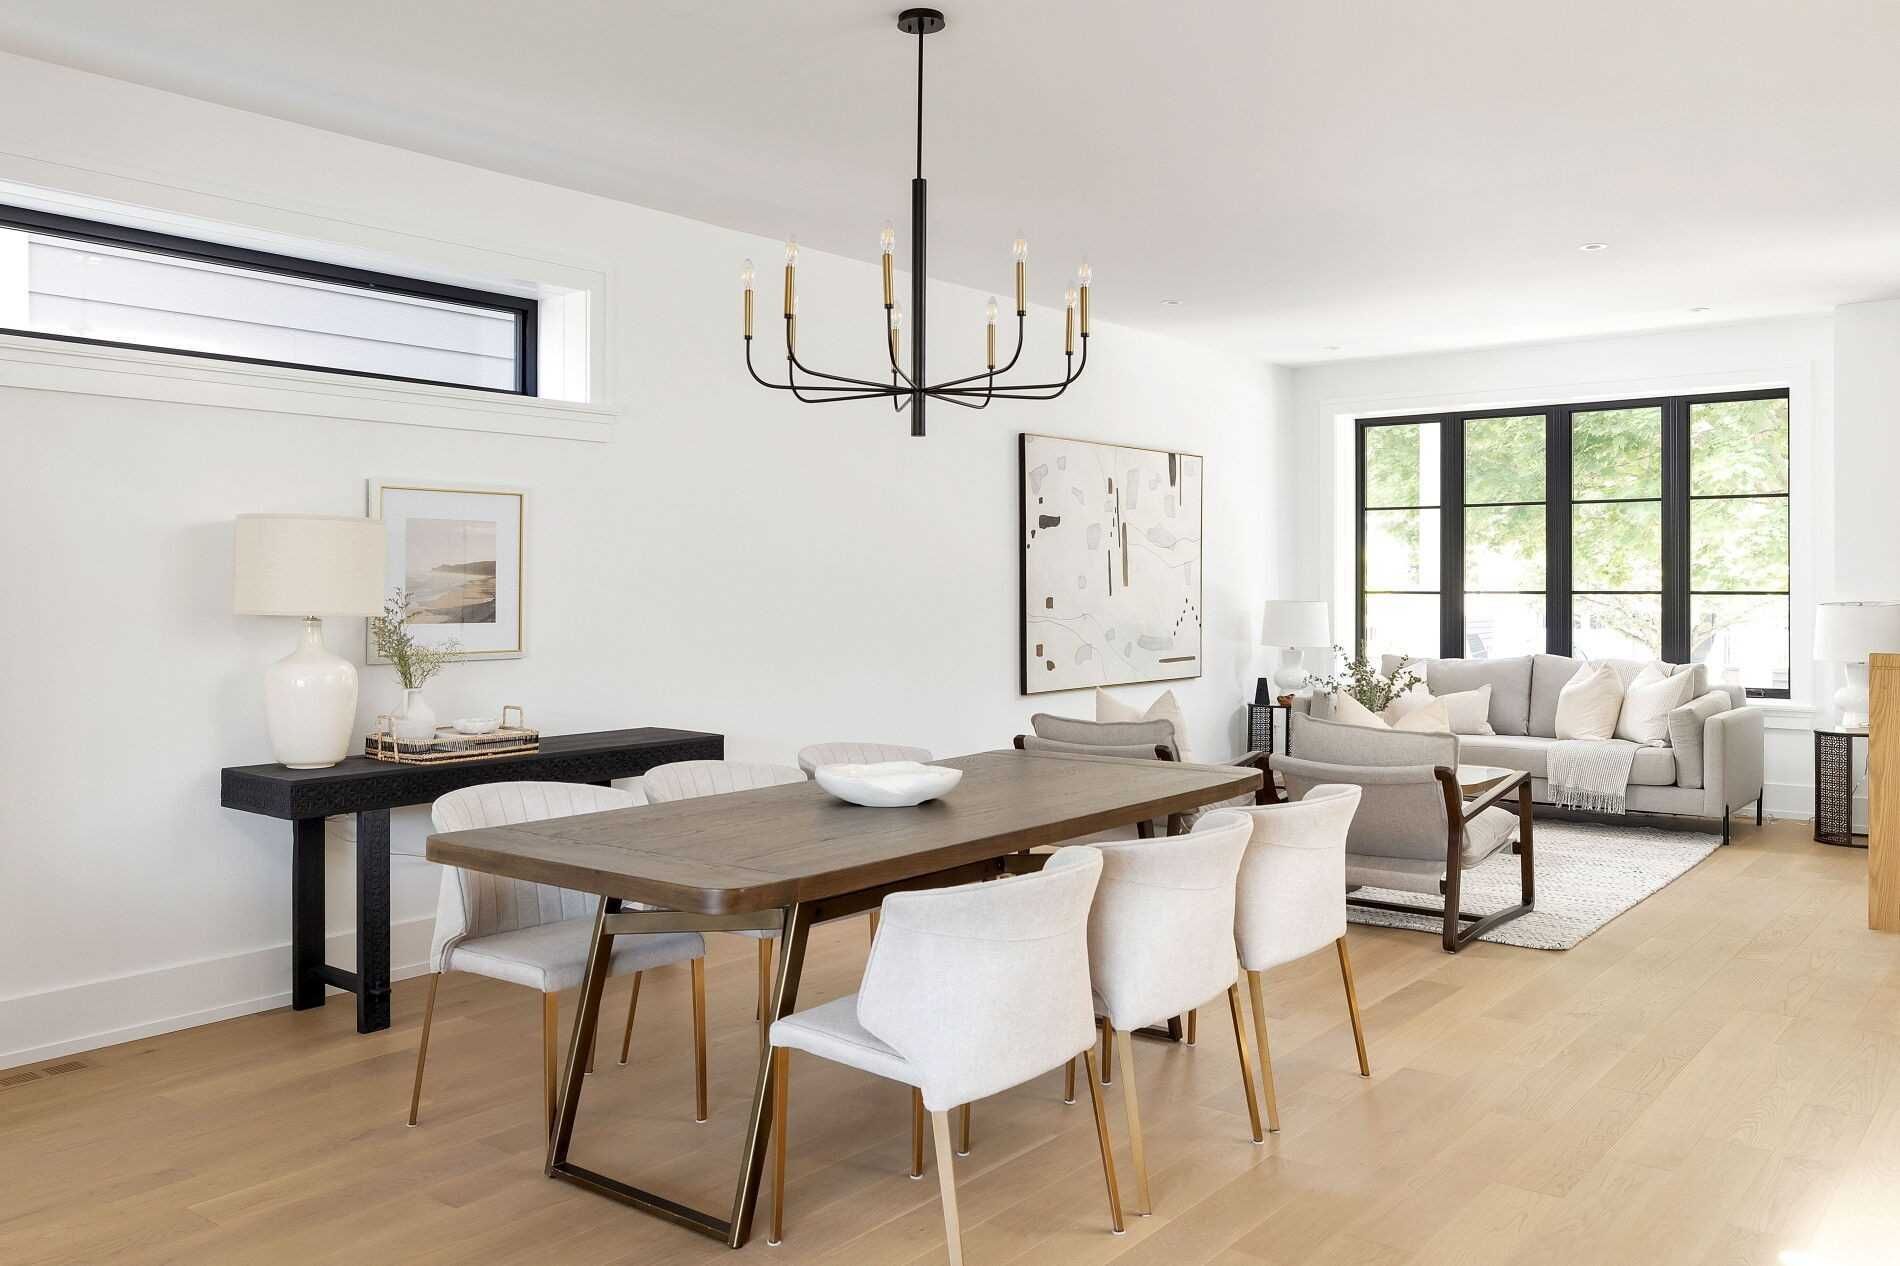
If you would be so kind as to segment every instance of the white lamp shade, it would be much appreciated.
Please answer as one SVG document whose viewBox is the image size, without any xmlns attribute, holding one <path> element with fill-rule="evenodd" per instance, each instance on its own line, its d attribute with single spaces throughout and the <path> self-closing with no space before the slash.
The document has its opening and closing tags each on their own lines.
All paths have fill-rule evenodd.
<svg viewBox="0 0 1900 1266">
<path fill-rule="evenodd" d="M 1833 602 L 1819 604 L 1816 609 L 1813 655 L 1817 660 L 1847 663 L 1863 663 L 1875 652 L 1900 651 L 1900 602 Z"/>
<path fill-rule="evenodd" d="M 1332 637 L 1328 603 L 1321 601 L 1268 600 L 1265 604 L 1261 640 L 1261 645 L 1277 647 L 1321 647 L 1331 645 Z"/>
<path fill-rule="evenodd" d="M 359 517 L 261 514 L 236 517 L 233 609 L 237 614 L 295 616 L 364 616 L 380 614 L 384 603 L 385 533 L 382 521 Z"/>
</svg>

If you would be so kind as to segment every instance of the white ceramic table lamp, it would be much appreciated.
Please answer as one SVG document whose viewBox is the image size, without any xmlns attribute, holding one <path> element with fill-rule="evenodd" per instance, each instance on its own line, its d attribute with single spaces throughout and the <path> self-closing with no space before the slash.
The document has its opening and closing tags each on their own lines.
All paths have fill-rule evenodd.
<svg viewBox="0 0 1900 1266">
<path fill-rule="evenodd" d="M 1875 652 L 1900 651 L 1900 602 L 1830 602 L 1817 605 L 1813 651 L 1815 659 L 1845 664 L 1847 682 L 1834 696 L 1844 730 L 1865 730 L 1869 723 L 1868 659 Z"/>
<path fill-rule="evenodd" d="M 1282 647 L 1282 663 L 1272 680 L 1281 693 L 1294 693 L 1306 687 L 1310 678 L 1303 664 L 1303 648 L 1311 646 L 1329 646 L 1332 640 L 1328 603 L 1321 601 L 1268 600 L 1265 605 L 1261 638 L 1262 646 Z"/>
<path fill-rule="evenodd" d="M 354 726 L 359 677 L 354 664 L 324 648 L 321 619 L 325 616 L 367 616 L 381 613 L 384 596 L 385 534 L 382 521 L 356 517 L 305 515 L 241 515 L 237 517 L 233 609 L 237 614 L 303 617 L 304 625 L 299 647 L 267 670 L 265 680 L 267 722 L 276 760 L 290 768 L 325 768 L 347 756 Z"/>
</svg>

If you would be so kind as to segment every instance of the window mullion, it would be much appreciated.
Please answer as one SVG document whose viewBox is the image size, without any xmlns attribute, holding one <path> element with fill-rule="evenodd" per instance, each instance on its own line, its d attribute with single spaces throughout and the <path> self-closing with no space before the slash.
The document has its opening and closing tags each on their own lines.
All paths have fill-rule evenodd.
<svg viewBox="0 0 1900 1266">
<path fill-rule="evenodd" d="M 1664 403 L 1662 443 L 1662 659 L 1681 664 L 1689 661 L 1690 604 L 1689 589 L 1689 444 L 1687 404 L 1679 398 Z"/>
<path fill-rule="evenodd" d="M 1571 552 L 1572 499 L 1571 444 L 1571 418 L 1569 409 L 1555 409 L 1546 415 L 1546 599 L 1547 651 L 1554 655 L 1570 655 L 1572 647 Z"/>
<path fill-rule="evenodd" d="M 1464 538 L 1465 516 L 1464 457 L 1464 419 L 1448 415 L 1441 420 L 1440 449 L 1440 656 L 1448 658 L 1462 657 L 1464 645 Z"/>
</svg>

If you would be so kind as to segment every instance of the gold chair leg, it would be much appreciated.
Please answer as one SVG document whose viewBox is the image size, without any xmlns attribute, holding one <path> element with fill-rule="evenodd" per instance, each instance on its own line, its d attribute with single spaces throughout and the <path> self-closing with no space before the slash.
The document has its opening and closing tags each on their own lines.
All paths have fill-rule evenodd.
<svg viewBox="0 0 1900 1266">
<path fill-rule="evenodd" d="M 558 996 L 554 993 L 545 993 L 543 1009 L 544 1065 L 544 1094 L 547 1128 L 551 1132 L 555 1122 L 556 1100 L 558 1028 Z"/>
<path fill-rule="evenodd" d="M 912 1164 L 909 1176 L 913 1179 L 922 1179 L 924 1170 L 923 1132 L 924 1110 L 920 1089 L 912 1088 Z"/>
<path fill-rule="evenodd" d="M 1094 1114 L 1111 1216 L 1111 1223 L 1114 1234 L 1123 1234 L 1125 1230 L 1118 1183 L 1115 1171 L 1104 1101 L 1098 1081 L 1093 1045 L 1082 1056 Z"/>
<path fill-rule="evenodd" d="M 1356 988 L 1346 938 L 1342 936 L 1335 941 L 1352 1027 L 1361 1077 L 1370 1077 L 1370 1070 L 1362 1024 L 1356 993 Z"/>
<path fill-rule="evenodd" d="M 874 944 L 878 932 L 880 917 L 880 910 L 874 909 L 869 912 L 868 927 L 869 941 Z"/>
<path fill-rule="evenodd" d="M 1113 1065 L 1115 1057 L 1115 1031 L 1103 1020 L 1102 1027 L 1102 1045 L 1100 1074 L 1102 1085 L 1107 1086 L 1113 1084 Z"/>
<path fill-rule="evenodd" d="M 768 1244 L 777 1245 L 781 1243 L 783 1225 L 789 1083 L 789 1048 L 774 1048 L 772 1055 L 774 1061 L 773 1134 L 774 1157 L 773 1164 L 773 1212 Z"/>
<path fill-rule="evenodd" d="M 972 1104 L 966 1103 L 959 1108 L 959 1138 L 957 1152 L 958 1156 L 968 1156 L 970 1149 L 970 1134 L 972 1110 Z"/>
<path fill-rule="evenodd" d="M 1198 1009 L 1192 1009 L 1187 1013 L 1186 1022 L 1185 1044 L 1191 1047 L 1197 1045 L 1198 1027 Z"/>
<path fill-rule="evenodd" d="M 1227 991 L 1234 1034 L 1242 1074 L 1252 1141 L 1257 1144 L 1263 1143 L 1260 1114 L 1251 1059 L 1246 1041 L 1239 988 L 1237 980 Z"/>
<path fill-rule="evenodd" d="M 704 957 L 691 959 L 692 1010 L 694 1033 L 695 1088 L 695 1121 L 702 1124 L 708 1120 L 708 1090 L 706 1022 L 707 1006 Z"/>
<path fill-rule="evenodd" d="M 1152 1214 L 1152 1202 L 1145 1156 L 1144 1138 L 1140 1118 L 1134 1064 L 1132 1034 L 1125 1030 L 1117 1034 L 1125 1110 L 1130 1138 L 1131 1159 L 1135 1172 L 1137 1191 L 1136 1214 L 1146 1216 Z"/>
<path fill-rule="evenodd" d="M 938 1111 L 931 1114 L 939 1171 L 940 1191 L 944 1217 L 949 1266 L 963 1266 L 963 1255 L 956 1195 L 949 1116 L 947 1112 Z"/>
<path fill-rule="evenodd" d="M 1071 1105 L 1075 1103 L 1075 1061 L 1072 1057 L 1064 1066 L 1064 1082 L 1063 1103 Z"/>
<path fill-rule="evenodd" d="M 407 1124 L 412 1127 L 417 1124 L 420 1094 L 440 973 L 431 973 L 419 1041 L 412 1097 Z"/>
<path fill-rule="evenodd" d="M 1277 1132 L 1281 1129 L 1271 1060 L 1266 1013 L 1262 987 L 1262 974 L 1256 971 L 1247 971 L 1260 1063 L 1260 1075 L 1267 1111 L 1269 1132 Z"/>
<path fill-rule="evenodd" d="M 634 1026 L 636 1010 L 641 988 L 643 972 L 635 972 L 632 978 L 631 991 L 619 1061 L 622 1066 L 628 1064 L 631 1038 Z"/>
</svg>

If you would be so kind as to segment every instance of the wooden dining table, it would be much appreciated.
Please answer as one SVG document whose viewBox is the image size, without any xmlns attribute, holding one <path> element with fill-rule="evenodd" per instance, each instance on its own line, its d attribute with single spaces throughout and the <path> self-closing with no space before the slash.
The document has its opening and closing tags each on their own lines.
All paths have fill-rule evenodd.
<svg viewBox="0 0 1900 1266">
<path fill-rule="evenodd" d="M 809 932 L 814 924 L 875 909 L 888 893 L 996 878 L 1026 863 L 1025 851 L 1116 827 L 1165 819 L 1258 790 L 1262 774 L 1253 768 L 1013 751 L 992 751 L 938 761 L 965 771 L 959 785 L 941 799 L 910 808 L 876 809 L 843 804 L 809 782 L 500 827 L 431 835 L 426 854 L 432 861 L 599 895 L 594 933 L 544 1172 L 739 1247 L 749 1238 L 765 1161 L 774 1090 L 768 1053 L 761 1054 L 730 1212 L 724 1218 L 575 1164 L 568 1157 L 615 936 L 673 931 L 776 931 L 781 945 L 766 1024 L 795 1010 Z M 659 909 L 624 909 L 623 902 Z"/>
</svg>

